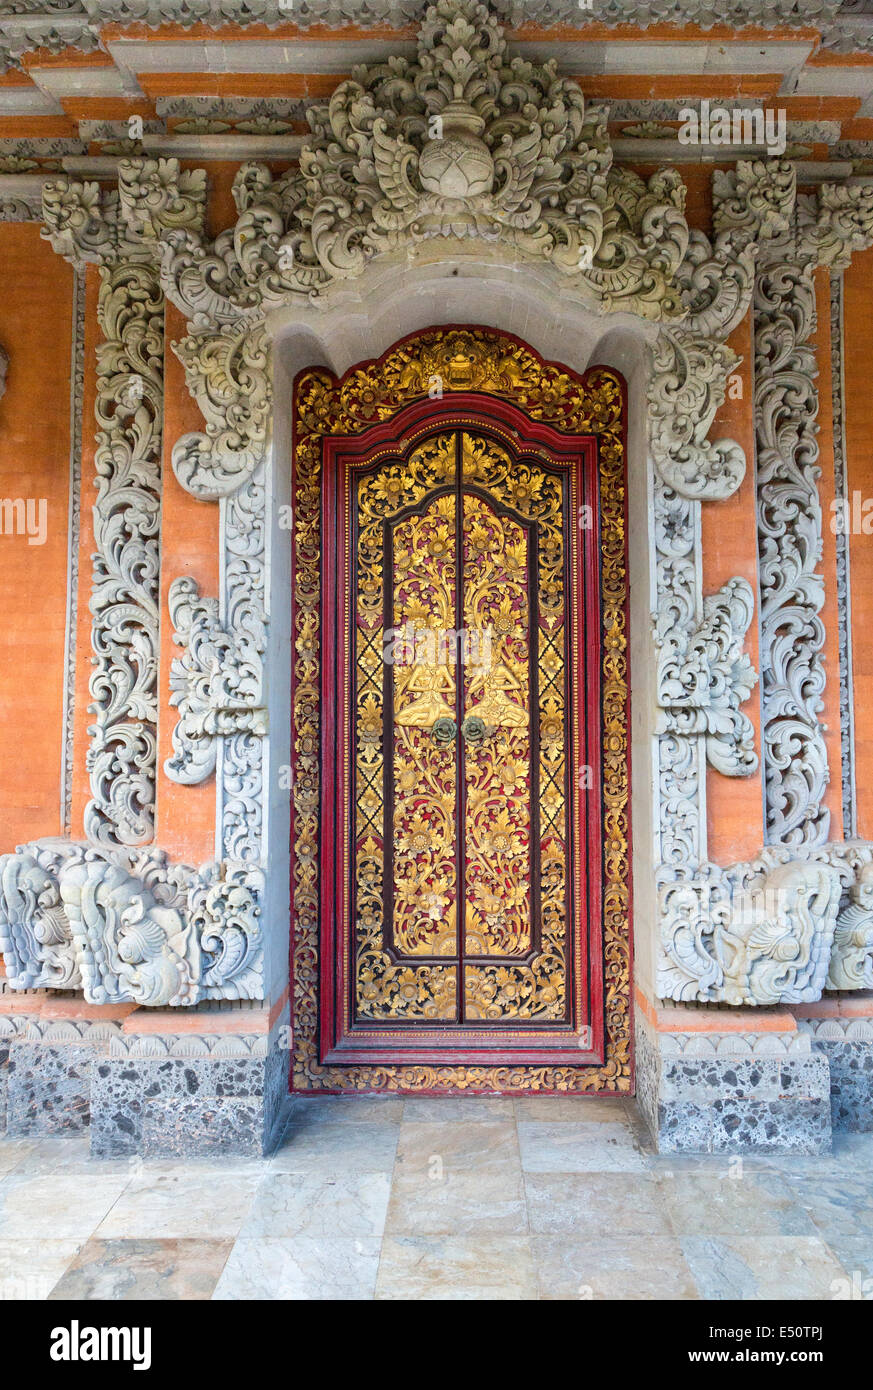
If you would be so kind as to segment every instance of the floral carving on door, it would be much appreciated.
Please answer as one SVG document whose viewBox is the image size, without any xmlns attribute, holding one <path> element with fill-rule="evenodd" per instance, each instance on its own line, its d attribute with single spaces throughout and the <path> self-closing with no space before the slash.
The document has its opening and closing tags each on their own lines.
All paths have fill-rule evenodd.
<svg viewBox="0 0 873 1390">
<path fill-rule="evenodd" d="M 631 1085 L 628 1031 L 629 945 L 624 400 L 621 378 L 600 368 L 583 380 L 542 362 L 516 340 L 484 330 L 438 330 L 421 335 L 337 382 L 321 370 L 302 374 L 295 392 L 295 540 L 294 823 L 295 1087 L 301 1089 L 628 1090 Z M 447 388 L 435 399 L 429 389 L 435 377 Z"/>
</svg>

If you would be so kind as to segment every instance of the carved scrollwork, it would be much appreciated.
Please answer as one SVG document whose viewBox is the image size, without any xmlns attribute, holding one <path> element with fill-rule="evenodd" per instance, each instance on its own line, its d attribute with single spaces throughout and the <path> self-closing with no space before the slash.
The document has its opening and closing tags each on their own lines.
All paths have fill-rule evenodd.
<svg viewBox="0 0 873 1390">
<path fill-rule="evenodd" d="M 723 870 L 714 865 L 680 867 L 669 873 L 662 872 L 660 890 L 664 958 L 659 970 L 657 986 L 659 997 L 757 1006 L 818 1000 L 825 983 L 840 896 L 840 877 L 832 866 L 815 860 L 775 862 L 763 859 Z"/>
<path fill-rule="evenodd" d="M 749 698 L 757 677 L 751 662 L 741 647 L 754 613 L 754 594 L 745 579 L 734 578 L 716 594 L 705 597 L 702 622 L 670 625 L 661 643 L 658 674 L 658 702 L 662 710 L 659 731 L 680 737 L 704 733 L 709 763 L 727 776 L 745 776 L 754 772 L 758 764 L 752 722 L 739 711 L 739 705 Z"/>
<path fill-rule="evenodd" d="M 91 607 L 95 667 L 89 686 L 93 701 L 89 709 L 95 716 L 88 756 L 92 798 L 85 810 L 85 832 L 93 843 L 133 845 L 149 842 L 153 834 L 157 707 L 159 548 L 161 485 L 161 433 L 163 409 L 163 302 L 155 269 L 146 264 L 124 262 L 102 272 L 98 313 L 105 340 L 98 347 L 97 421 L 100 429 L 96 454 L 97 496 L 93 509 L 95 546 Z"/>
<path fill-rule="evenodd" d="M 218 599 L 201 598 L 196 582 L 184 576 L 173 581 L 168 594 L 169 613 L 175 629 L 174 640 L 186 648 L 184 655 L 173 660 L 170 673 L 171 703 L 179 709 L 180 719 L 173 731 L 173 756 L 165 762 L 165 772 L 174 781 L 189 785 L 204 781 L 215 769 L 218 739 L 242 733 L 263 737 L 268 723 L 262 701 L 262 658 L 266 643 L 264 610 L 250 605 L 247 612 L 237 609 L 234 627 L 229 631 L 220 623 Z"/>
<path fill-rule="evenodd" d="M 0 859 L 0 944 L 5 958 L 9 984 L 16 989 L 53 988 L 82 989 L 88 1003 L 132 1002 L 151 1007 L 187 1006 L 206 998 L 263 998 L 263 946 L 259 920 L 264 877 L 259 870 L 237 863 L 210 864 L 198 871 L 187 865 L 170 863 L 162 850 L 107 851 L 84 844 L 52 840 L 26 845 Z"/>
<path fill-rule="evenodd" d="M 837 990 L 873 989 L 873 862 L 861 866 L 856 879 L 849 888 L 849 902 L 840 913 L 837 919 L 826 988 Z"/>
</svg>

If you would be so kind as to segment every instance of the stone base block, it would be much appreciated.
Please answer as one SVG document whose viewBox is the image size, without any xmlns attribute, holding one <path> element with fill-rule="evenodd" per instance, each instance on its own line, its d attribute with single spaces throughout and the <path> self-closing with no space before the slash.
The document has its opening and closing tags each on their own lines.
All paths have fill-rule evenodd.
<svg viewBox="0 0 873 1390">
<path fill-rule="evenodd" d="M 798 1025 L 810 1038 L 813 1051 L 827 1058 L 830 1067 L 832 1127 L 834 1131 L 861 1132 L 873 1130 L 873 1018 L 829 1018 L 818 1021 L 802 1020 Z"/>
<path fill-rule="evenodd" d="M 2 1111 L 9 1134 L 45 1134 L 76 1131 L 90 1131 L 91 1153 L 96 1157 L 181 1157 L 237 1154 L 262 1155 L 274 1145 L 288 1090 L 288 1051 L 278 1044 L 289 1035 L 287 1026 L 278 1025 L 271 1034 L 207 1032 L 209 1015 L 204 1015 L 204 1032 L 175 1034 L 125 1033 L 117 1022 L 49 1022 L 19 1015 L 11 1033 L 0 1045 L 0 1064 L 8 1051 L 8 1064 L 0 1070 L 0 1101 L 6 1096 Z"/>
<path fill-rule="evenodd" d="M 680 1151 L 695 1153 L 781 1153 L 814 1154 L 831 1151 L 830 1072 L 827 1057 L 813 1051 L 809 1038 L 802 1033 L 714 1034 L 656 1032 L 644 1017 L 637 1017 L 637 1099 L 661 1152 Z"/>
</svg>

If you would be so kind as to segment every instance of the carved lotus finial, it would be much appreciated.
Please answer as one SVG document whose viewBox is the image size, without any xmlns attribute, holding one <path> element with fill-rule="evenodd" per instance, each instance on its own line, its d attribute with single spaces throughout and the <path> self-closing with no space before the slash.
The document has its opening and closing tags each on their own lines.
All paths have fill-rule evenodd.
<svg viewBox="0 0 873 1390">
<path fill-rule="evenodd" d="M 487 146 L 480 137 L 486 122 L 465 101 L 453 101 L 445 109 L 442 116 L 435 118 L 432 135 L 424 146 L 419 161 L 418 171 L 421 184 L 426 191 L 448 199 L 463 200 L 491 194 L 494 177 L 494 160 Z"/>
</svg>

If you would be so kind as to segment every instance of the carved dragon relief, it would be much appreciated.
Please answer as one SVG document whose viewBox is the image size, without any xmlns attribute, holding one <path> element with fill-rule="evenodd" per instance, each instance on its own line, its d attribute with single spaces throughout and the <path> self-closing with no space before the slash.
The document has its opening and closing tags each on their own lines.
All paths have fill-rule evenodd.
<svg viewBox="0 0 873 1390">
<path fill-rule="evenodd" d="M 646 182 L 613 166 L 602 113 L 587 108 L 577 86 L 545 67 L 509 57 L 499 24 L 476 0 L 437 0 L 421 28 L 417 58 L 358 70 L 325 104 L 308 112 L 313 134 L 294 171 L 275 179 L 264 165 L 244 165 L 235 180 L 237 223 L 211 243 L 203 240 L 203 184 L 171 160 L 122 161 L 117 194 L 104 196 L 102 213 L 87 187 L 58 180 L 45 191 L 46 232 L 63 253 L 99 259 L 101 242 L 159 263 L 163 290 L 189 317 L 189 333 L 175 348 L 206 427 L 177 441 L 173 469 L 190 493 L 262 519 L 263 474 L 272 406 L 267 313 L 296 299 L 326 302 L 332 285 L 361 273 L 372 259 L 442 239 L 448 249 L 472 238 L 498 243 L 520 261 L 547 263 L 573 296 L 599 314 L 629 311 L 658 325 L 652 351 L 649 395 L 650 445 L 656 469 L 654 502 L 662 732 L 659 739 L 664 963 L 672 958 L 673 889 L 689 874 L 710 875 L 701 823 L 701 757 L 727 775 L 746 775 L 757 766 L 749 722 L 739 709 L 755 679 L 741 648 L 752 596 L 738 579 L 707 599 L 699 590 L 699 504 L 732 495 L 744 477 L 746 461 L 738 443 L 708 436 L 737 359 L 724 341 L 749 309 L 760 248 L 786 232 L 795 202 L 794 173 L 789 165 L 753 160 L 714 178 L 714 239 L 687 228 L 683 183 L 674 170 L 661 170 Z M 197 780 L 214 766 L 216 736 L 243 747 L 241 776 L 257 804 L 260 772 L 257 731 L 235 725 L 257 716 L 259 696 L 221 704 L 241 676 L 236 628 L 217 623 L 217 608 L 189 592 L 192 617 L 187 654 L 174 663 L 174 691 L 182 713 L 168 770 L 182 780 Z M 828 237 L 858 239 L 857 205 L 835 191 L 821 252 L 839 263 Z M 670 977 L 664 981 L 679 997 L 736 998 L 738 986 L 726 977 L 695 995 Z M 801 865 L 787 887 L 791 922 L 812 890 Z M 250 572 L 238 574 L 238 597 L 264 587 L 261 549 Z M 786 990 L 815 988 L 816 970 L 799 965 Z M 830 921 L 827 891 L 818 886 L 811 921 Z M 248 863 L 260 853 L 257 832 L 241 855 Z M 262 649 L 249 648 L 255 690 Z"/>
<path fill-rule="evenodd" d="M 4 953 L 9 984 L 16 989 L 61 988 L 83 990 L 86 1001 L 94 1003 L 133 1002 L 151 1007 L 189 1005 L 208 998 L 262 998 L 263 953 L 259 918 L 263 876 L 260 870 L 241 864 L 209 864 L 199 870 L 184 864 L 170 864 L 164 852 L 153 848 L 111 852 L 81 843 L 48 839 L 19 847 L 14 853 L 0 856 L 0 947 Z"/>
</svg>

